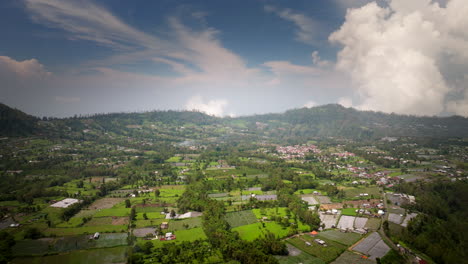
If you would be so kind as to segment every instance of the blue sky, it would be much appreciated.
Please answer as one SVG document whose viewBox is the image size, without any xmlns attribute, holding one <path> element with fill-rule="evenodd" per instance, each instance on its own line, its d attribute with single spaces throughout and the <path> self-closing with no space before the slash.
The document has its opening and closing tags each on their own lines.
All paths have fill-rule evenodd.
<svg viewBox="0 0 468 264">
<path fill-rule="evenodd" d="M 66 116 L 77 114 L 164 109 L 194 109 L 221 116 L 285 111 L 287 109 L 331 103 L 337 103 L 361 109 L 421 115 L 468 114 L 467 35 L 462 28 L 468 26 L 467 10 L 462 0 L 441 1 L 417 0 L 411 2 L 400 0 L 378 1 L 356 0 L 272 1 L 267 0 L 247 1 L 192 1 L 52 0 L 0 1 L 0 79 L 4 82 L 0 89 L 0 101 L 35 115 Z"/>
</svg>

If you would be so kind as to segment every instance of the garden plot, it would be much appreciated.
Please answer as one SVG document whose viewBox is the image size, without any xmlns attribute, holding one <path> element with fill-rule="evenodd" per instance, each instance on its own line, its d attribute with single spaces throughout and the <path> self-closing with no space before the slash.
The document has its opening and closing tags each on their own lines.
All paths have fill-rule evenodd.
<svg viewBox="0 0 468 264">
<path fill-rule="evenodd" d="M 317 199 L 320 204 L 327 204 L 331 203 L 331 201 L 329 197 L 327 196 L 321 195 L 316 196 Z"/>
<path fill-rule="evenodd" d="M 248 211 L 231 212 L 226 214 L 225 218 L 231 227 L 232 228 L 238 227 L 240 226 L 252 224 L 257 222 L 257 219 L 255 215 L 251 210 L 246 210 Z"/>
<path fill-rule="evenodd" d="M 125 200 L 123 199 L 125 198 L 102 198 L 92 203 L 89 207 L 89 209 L 97 210 L 102 209 L 107 209 L 111 208 L 115 205 Z"/>
<path fill-rule="evenodd" d="M 348 252 L 350 251 L 345 251 L 344 253 L 339 256 L 336 260 L 331 263 L 334 264 L 347 264 L 351 263 L 356 264 L 371 264 L 375 263 L 375 262 L 369 259 L 366 259 L 361 256 L 361 255 L 354 253 Z"/>
<path fill-rule="evenodd" d="M 399 214 L 391 213 L 388 215 L 388 221 L 392 222 L 396 224 L 401 224 L 403 220 L 403 215 Z"/>
<path fill-rule="evenodd" d="M 407 214 L 406 218 L 404 220 L 401 224 L 403 227 L 407 227 L 409 221 L 417 216 L 417 214 L 415 213 L 410 213 L 412 214 Z"/>
<path fill-rule="evenodd" d="M 219 198 L 226 197 L 230 194 L 228 193 L 211 193 L 213 194 L 208 194 L 208 197 L 213 198 Z"/>
<path fill-rule="evenodd" d="M 322 212 L 321 211 L 319 215 L 322 223 L 325 224 L 325 229 L 327 229 L 335 227 L 339 216 L 340 215 L 336 215 L 326 214 Z"/>
<path fill-rule="evenodd" d="M 136 237 L 144 237 L 148 234 L 152 234 L 155 235 L 155 228 L 138 228 L 133 230 L 133 235 Z"/>
<path fill-rule="evenodd" d="M 371 234 L 352 249 L 354 250 L 364 254 L 369 255 L 371 259 L 375 260 L 377 258 L 381 258 L 387 254 L 390 249 L 381 238 L 379 234 L 375 232 Z"/>
<path fill-rule="evenodd" d="M 352 216 L 348 216 L 342 215 L 337 226 L 337 228 L 342 229 L 354 229 L 354 223 L 355 217 Z"/>
<path fill-rule="evenodd" d="M 353 244 L 358 241 L 361 237 L 361 235 L 356 233 L 348 232 L 347 233 L 338 231 L 339 230 L 333 229 L 335 230 L 330 230 L 324 231 L 319 233 L 319 237 L 322 237 L 339 243 L 344 245 L 349 246 Z"/>
<path fill-rule="evenodd" d="M 361 217 L 357 217 L 355 218 L 354 227 L 356 229 L 363 229 L 365 227 L 368 220 L 368 218 Z"/>
<path fill-rule="evenodd" d="M 310 205 L 315 205 L 319 204 L 317 200 L 312 196 L 304 196 L 300 198 L 302 199 L 302 200 L 307 202 Z"/>
</svg>

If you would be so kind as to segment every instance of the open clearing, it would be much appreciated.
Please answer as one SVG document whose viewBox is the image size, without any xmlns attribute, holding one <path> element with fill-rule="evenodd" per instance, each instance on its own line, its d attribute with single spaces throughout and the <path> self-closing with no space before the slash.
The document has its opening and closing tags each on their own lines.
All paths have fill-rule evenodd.
<svg viewBox="0 0 468 264">
<path fill-rule="evenodd" d="M 327 196 L 321 195 L 320 195 L 316 196 L 316 197 L 320 204 L 327 204 L 331 203 L 331 199 Z"/>
<path fill-rule="evenodd" d="M 365 227 L 370 229 L 373 230 L 378 230 L 379 226 L 380 228 L 381 219 L 377 218 L 369 218 L 365 226 Z"/>
<path fill-rule="evenodd" d="M 390 249 L 381 238 L 379 234 L 376 232 L 374 232 L 367 237 L 354 247 L 353 250 L 357 251 L 370 256 L 370 260 L 371 259 L 375 260 L 377 258 L 381 258 L 387 254 Z"/>
</svg>

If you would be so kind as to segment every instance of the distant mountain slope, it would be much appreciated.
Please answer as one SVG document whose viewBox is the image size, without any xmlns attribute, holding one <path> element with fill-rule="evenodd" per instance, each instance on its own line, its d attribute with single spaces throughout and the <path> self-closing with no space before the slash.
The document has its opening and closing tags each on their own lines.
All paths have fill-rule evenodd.
<svg viewBox="0 0 468 264">
<path fill-rule="evenodd" d="M 196 138 L 223 137 L 230 131 L 237 135 L 264 136 L 271 138 L 300 140 L 315 137 L 341 137 L 355 139 L 368 139 L 386 137 L 420 137 L 443 138 L 455 137 L 468 138 L 468 118 L 458 116 L 446 117 L 425 117 L 391 114 L 369 111 L 362 111 L 333 104 L 315 107 L 289 110 L 283 113 L 267 114 L 233 118 L 228 117 L 224 118 L 210 116 L 200 112 L 184 111 L 157 111 L 138 113 L 121 113 L 99 114 L 90 116 L 58 119 L 51 119 L 47 122 L 38 122 L 39 119 L 7 106 L 0 103 L 0 135 L 17 136 L 28 135 L 37 131 L 38 123 L 41 123 L 41 131 L 50 136 L 80 136 L 84 133 L 98 137 L 106 133 L 112 133 L 119 135 L 139 137 L 140 136 L 164 140 L 177 141 L 184 138 Z"/>
<path fill-rule="evenodd" d="M 23 136 L 32 134 L 37 131 L 37 122 L 39 119 L 33 116 L 27 114 L 19 110 L 11 108 L 6 105 L 0 103 L 0 135 L 5 136 Z"/>
<path fill-rule="evenodd" d="M 283 134 L 288 133 L 294 136 L 303 136 L 307 135 L 320 136 L 335 136 L 352 138 L 373 137 L 396 136 L 429 137 L 468 137 L 468 118 L 458 116 L 444 117 L 426 117 L 390 114 L 386 114 L 381 112 L 367 111 L 361 111 L 351 108 L 346 108 L 340 105 L 333 104 L 309 108 L 305 108 L 289 110 L 281 114 L 269 114 L 244 117 L 242 119 L 252 122 L 262 122 L 268 125 L 266 131 L 270 130 L 274 134 Z"/>
</svg>

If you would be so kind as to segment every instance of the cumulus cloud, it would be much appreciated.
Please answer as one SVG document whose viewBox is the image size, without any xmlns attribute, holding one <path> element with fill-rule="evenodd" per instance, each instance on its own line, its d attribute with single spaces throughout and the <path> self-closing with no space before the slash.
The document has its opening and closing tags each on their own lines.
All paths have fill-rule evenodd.
<svg viewBox="0 0 468 264">
<path fill-rule="evenodd" d="M 205 101 L 201 96 L 194 96 L 189 99 L 186 104 L 185 108 L 188 110 L 197 110 L 206 114 L 216 116 L 223 116 L 224 114 L 225 108 L 228 104 L 227 100 L 221 99 L 217 99 Z M 229 115 L 233 115 L 232 113 Z"/>
<path fill-rule="evenodd" d="M 388 7 L 381 7 L 374 3 L 370 3 L 360 8 L 348 10 L 345 21 L 339 30 L 331 34 L 329 38 L 331 42 L 340 44 L 344 46 L 338 55 L 337 68 L 351 76 L 359 101 L 355 106 L 362 109 L 368 109 L 405 114 L 421 114 L 432 115 L 439 114 L 447 110 L 447 104 L 453 105 L 450 110 L 460 113 L 464 100 L 453 103 L 447 102 L 447 96 L 454 92 L 460 93 L 460 88 L 453 85 L 464 75 L 457 75 L 456 72 L 463 72 L 468 58 L 468 34 L 465 29 L 468 25 L 468 7 L 464 0 L 452 0 L 447 3 L 446 7 L 442 7 L 437 3 L 426 0 L 407 1 L 403 0 L 391 0 Z"/>
<path fill-rule="evenodd" d="M 46 70 L 44 66 L 35 59 L 31 59 L 22 61 L 17 61 L 7 56 L 0 56 L 0 74 L 2 74 L 2 82 L 6 78 L 13 78 L 19 81 L 26 79 L 43 79 L 48 77 L 52 74 Z"/>
<path fill-rule="evenodd" d="M 317 104 L 317 103 L 313 101 L 309 101 L 307 102 L 302 106 L 306 108 L 311 108 L 318 105 Z"/>
<path fill-rule="evenodd" d="M 265 5 L 265 11 L 273 13 L 277 15 L 281 18 L 287 21 L 291 22 L 295 24 L 297 28 L 296 33 L 296 39 L 301 42 L 308 44 L 313 44 L 317 41 L 314 40 L 318 30 L 317 24 L 314 20 L 309 17 L 305 15 L 287 8 L 282 9 L 269 5 Z"/>
</svg>

